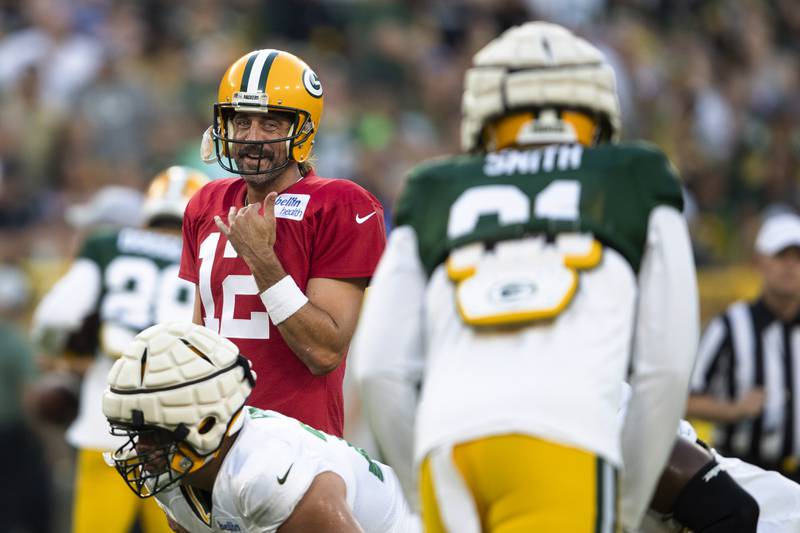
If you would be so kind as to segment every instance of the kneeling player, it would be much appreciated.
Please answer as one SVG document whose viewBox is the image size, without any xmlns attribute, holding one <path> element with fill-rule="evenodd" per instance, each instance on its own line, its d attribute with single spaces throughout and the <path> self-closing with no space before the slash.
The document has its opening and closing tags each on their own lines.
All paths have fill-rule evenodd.
<svg viewBox="0 0 800 533">
<path fill-rule="evenodd" d="M 645 518 L 641 528 L 642 533 L 662 533 L 682 531 L 685 527 L 696 533 L 795 533 L 800 531 L 800 486 L 777 473 L 767 471 L 737 459 L 724 457 L 698 440 L 695 431 L 688 422 L 682 421 L 673 451 L 661 477 L 648 514 Z"/>
<path fill-rule="evenodd" d="M 103 410 L 114 432 L 128 437 L 127 443 L 109 456 L 127 484 L 141 497 L 155 496 L 175 531 L 255 531 L 288 533 L 297 532 L 418 532 L 420 526 L 408 508 L 393 470 L 341 439 L 326 434 L 280 414 L 244 406 L 256 380 L 249 363 L 231 342 L 200 326 L 184 323 L 156 325 L 140 333 L 109 372 L 109 387 L 103 396 Z"/>
</svg>

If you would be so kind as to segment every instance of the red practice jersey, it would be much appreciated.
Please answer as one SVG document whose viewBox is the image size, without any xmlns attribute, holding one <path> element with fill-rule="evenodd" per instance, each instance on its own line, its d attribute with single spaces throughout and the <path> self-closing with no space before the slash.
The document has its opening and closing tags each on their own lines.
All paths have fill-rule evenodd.
<svg viewBox="0 0 800 533">
<path fill-rule="evenodd" d="M 186 209 L 183 226 L 183 249 L 179 276 L 199 286 L 205 326 L 232 340 L 252 362 L 257 375 L 257 384 L 247 403 L 259 408 L 275 410 L 334 435 L 341 436 L 343 431 L 343 409 L 342 386 L 345 364 L 325 376 L 314 376 L 286 344 L 277 327 L 270 322 L 251 271 L 214 223 L 214 216 L 219 215 L 225 222 L 230 206 L 243 207 L 247 184 L 240 178 L 213 180 L 195 194 Z M 275 203 L 276 225 L 275 252 L 285 270 L 305 293 L 310 278 L 358 278 L 371 277 L 385 246 L 386 237 L 382 207 L 375 197 L 352 181 L 322 178 L 310 173 L 280 193 Z"/>
</svg>

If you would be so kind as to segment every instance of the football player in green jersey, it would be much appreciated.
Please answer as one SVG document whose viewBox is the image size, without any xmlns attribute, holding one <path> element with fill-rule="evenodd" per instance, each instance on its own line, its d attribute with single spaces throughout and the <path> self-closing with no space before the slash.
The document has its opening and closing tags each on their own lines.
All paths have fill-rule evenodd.
<svg viewBox="0 0 800 533">
<path fill-rule="evenodd" d="M 409 489 L 418 473 L 425 531 L 520 533 L 534 531 L 611 532 L 621 525 L 633 531 L 641 520 L 674 440 L 674 432 L 683 411 L 698 335 L 698 305 L 694 265 L 677 175 L 664 154 L 648 144 L 619 144 L 620 114 L 613 71 L 598 48 L 557 25 L 536 22 L 509 29 L 478 52 L 465 78 L 461 135 L 464 154 L 433 161 L 413 170 L 396 210 L 396 227 L 373 281 L 354 344 L 358 376 L 367 412 L 380 448 Z M 633 394 L 622 428 L 616 421 L 621 386 L 627 378 Z"/>
<path fill-rule="evenodd" d="M 189 199 L 208 179 L 204 174 L 187 167 L 173 166 L 157 175 L 150 184 L 142 209 L 143 227 L 98 230 L 87 237 L 68 271 L 41 301 L 34 315 L 34 336 L 46 350 L 58 354 L 77 344 L 93 351 L 89 365 L 74 364 L 83 370 L 78 417 L 67 430 L 67 442 L 78 449 L 73 508 L 73 533 L 99 532 L 128 533 L 138 514 L 144 533 L 170 532 L 162 511 L 151 501 L 142 501 L 119 484 L 114 471 L 105 464 L 101 453 L 118 447 L 120 438 L 111 436 L 100 404 L 109 369 L 135 334 L 159 321 L 181 319 L 190 320 L 193 312 L 194 288 L 177 276 L 181 250 L 181 226 L 184 209 Z"/>
</svg>

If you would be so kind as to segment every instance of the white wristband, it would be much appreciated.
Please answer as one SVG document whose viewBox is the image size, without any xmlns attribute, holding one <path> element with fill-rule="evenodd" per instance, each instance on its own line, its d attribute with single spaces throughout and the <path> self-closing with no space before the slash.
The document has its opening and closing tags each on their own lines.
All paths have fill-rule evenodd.
<svg viewBox="0 0 800 533">
<path fill-rule="evenodd" d="M 271 320 L 274 325 L 278 325 L 290 317 L 308 302 L 308 298 L 300 289 L 289 274 L 261 293 L 260 297 L 265 306 Z"/>
</svg>

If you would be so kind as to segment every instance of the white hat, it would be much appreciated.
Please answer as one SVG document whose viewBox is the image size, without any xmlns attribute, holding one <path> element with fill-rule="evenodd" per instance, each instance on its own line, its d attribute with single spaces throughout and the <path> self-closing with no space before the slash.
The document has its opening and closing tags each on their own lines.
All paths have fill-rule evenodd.
<svg viewBox="0 0 800 533">
<path fill-rule="evenodd" d="M 755 250 L 760 254 L 771 256 L 777 254 L 788 247 L 795 246 L 800 247 L 800 216 L 789 213 L 783 213 L 768 218 L 763 224 L 757 236 L 755 244 Z"/>
<path fill-rule="evenodd" d="M 110 225 L 122 227 L 131 226 L 139 226 L 142 218 L 142 207 L 144 200 L 144 195 L 139 191 L 130 187 L 116 186 L 106 186 L 100 189 L 87 203 L 70 206 L 65 213 L 65 217 L 68 223 L 75 227 L 82 228 L 97 225 Z"/>
</svg>

